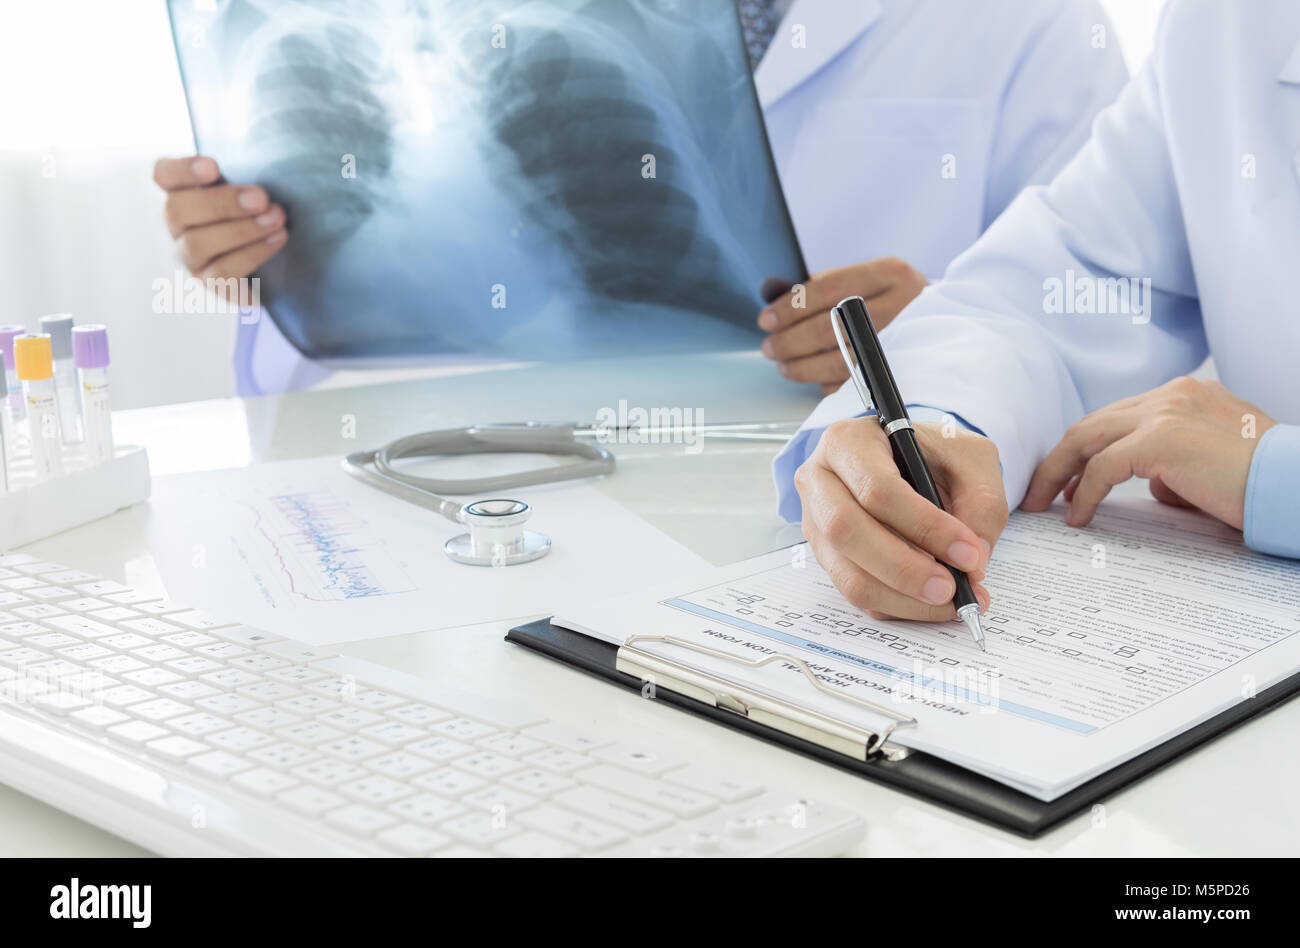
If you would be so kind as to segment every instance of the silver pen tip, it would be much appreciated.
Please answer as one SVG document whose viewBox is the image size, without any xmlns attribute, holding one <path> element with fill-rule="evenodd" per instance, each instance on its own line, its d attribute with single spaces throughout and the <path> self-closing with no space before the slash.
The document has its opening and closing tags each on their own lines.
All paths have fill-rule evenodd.
<svg viewBox="0 0 1300 948">
<path fill-rule="evenodd" d="M 979 615 L 978 606 L 974 605 L 968 605 L 958 610 L 958 615 L 970 631 L 974 640 L 983 652 L 987 651 L 983 630 Z"/>
</svg>

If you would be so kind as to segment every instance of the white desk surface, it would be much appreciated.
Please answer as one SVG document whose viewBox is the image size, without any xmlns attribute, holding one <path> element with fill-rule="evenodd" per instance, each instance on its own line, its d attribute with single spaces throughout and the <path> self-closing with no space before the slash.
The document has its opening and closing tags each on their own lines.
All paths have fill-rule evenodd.
<svg viewBox="0 0 1300 948">
<path fill-rule="evenodd" d="M 1133 786 L 1036 841 L 1028 841 L 887 788 L 623 691 L 503 641 L 511 620 L 344 644 L 340 651 L 541 710 L 555 719 L 762 776 L 767 782 L 860 812 L 870 825 L 859 855 L 1293 855 L 1300 850 L 1300 822 L 1293 817 L 1300 761 L 1291 751 L 1300 728 L 1300 701 L 1263 715 Z M 247 400 L 232 399 L 122 412 L 117 421 L 118 440 L 148 446 L 155 475 L 244 465 L 258 461 L 345 453 L 417 430 L 488 421 L 594 421 L 597 409 L 618 404 L 702 409 L 702 422 L 798 420 L 818 401 L 811 389 L 782 381 L 757 355 L 624 360 L 515 368 L 389 384 Z M 681 446 L 616 446 L 619 470 L 600 484 L 608 494 L 715 564 L 734 561 L 796 541 L 799 534 L 775 515 L 769 465 L 777 444 L 709 442 L 700 454 L 687 455 Z M 144 855 L 144 850 L 0 785 L 0 855 L 63 856 Z M 26 552 L 135 585 L 158 582 L 153 562 L 130 513 L 119 514 L 24 548 Z M 344 440 L 345 415 L 355 420 L 356 440 Z M 1124 491 L 1145 491 L 1138 481 Z"/>
</svg>

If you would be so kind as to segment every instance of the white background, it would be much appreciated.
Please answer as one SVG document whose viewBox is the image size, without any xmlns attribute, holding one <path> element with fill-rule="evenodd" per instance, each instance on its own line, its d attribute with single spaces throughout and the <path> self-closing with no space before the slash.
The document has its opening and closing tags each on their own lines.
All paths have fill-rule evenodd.
<svg viewBox="0 0 1300 948">
<path fill-rule="evenodd" d="M 171 274 L 178 265 L 161 221 L 161 197 L 149 179 L 155 157 L 188 153 L 192 146 L 163 0 L 0 0 L 0 92 L 4 99 L 0 139 L 0 323 L 33 323 L 43 313 L 71 311 L 79 321 L 108 323 L 113 340 L 115 403 L 120 408 L 224 396 L 234 391 L 230 359 L 235 327 L 228 316 L 156 316 L 151 309 L 153 279 Z M 1140 64 L 1150 48 L 1162 0 L 1103 0 L 1131 70 Z"/>
</svg>

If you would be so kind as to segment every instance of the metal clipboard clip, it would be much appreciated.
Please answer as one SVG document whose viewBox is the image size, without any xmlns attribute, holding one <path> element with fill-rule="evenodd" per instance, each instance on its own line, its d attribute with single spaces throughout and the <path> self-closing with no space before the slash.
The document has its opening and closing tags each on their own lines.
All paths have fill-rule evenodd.
<svg viewBox="0 0 1300 948">
<path fill-rule="evenodd" d="M 897 727 L 916 725 L 916 719 L 897 710 L 831 689 L 822 683 L 803 660 L 786 652 L 751 659 L 671 636 L 642 634 L 630 636 L 617 652 L 616 669 L 653 685 L 735 713 L 755 722 L 855 759 L 865 761 L 877 756 L 892 761 L 902 760 L 910 753 L 906 748 L 888 742 Z M 811 709 L 801 707 L 645 651 L 633 644 L 652 642 L 667 644 L 753 668 L 779 661 L 794 665 L 815 688 L 841 701 L 846 701 L 891 721 L 887 727 L 876 733 Z"/>
</svg>

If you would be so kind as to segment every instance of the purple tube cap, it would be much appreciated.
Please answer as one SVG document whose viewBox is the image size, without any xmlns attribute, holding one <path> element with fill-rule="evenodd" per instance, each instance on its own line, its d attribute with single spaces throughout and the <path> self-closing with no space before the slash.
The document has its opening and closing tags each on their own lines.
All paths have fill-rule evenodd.
<svg viewBox="0 0 1300 948">
<path fill-rule="evenodd" d="M 106 367 L 110 364 L 107 331 L 106 326 L 93 324 L 72 327 L 72 346 L 74 363 L 76 367 L 85 369 Z"/>
<path fill-rule="evenodd" d="M 3 358 L 4 369 L 11 371 L 15 368 L 13 349 L 13 340 L 17 337 L 26 334 L 26 330 L 23 326 L 5 325 L 0 327 L 0 354 Z"/>
</svg>

